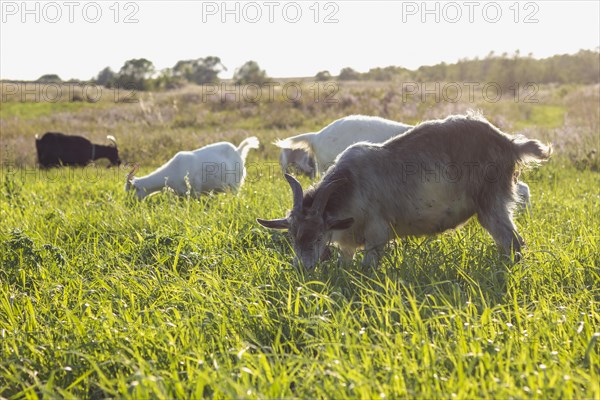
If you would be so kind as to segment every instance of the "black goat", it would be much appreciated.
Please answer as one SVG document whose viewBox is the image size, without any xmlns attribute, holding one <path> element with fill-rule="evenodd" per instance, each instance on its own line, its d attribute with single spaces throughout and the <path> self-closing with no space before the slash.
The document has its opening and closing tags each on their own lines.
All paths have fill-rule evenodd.
<svg viewBox="0 0 600 400">
<path fill-rule="evenodd" d="M 95 144 L 83 137 L 67 135 L 61 133 L 51 132 L 47 132 L 40 139 L 36 134 L 36 145 L 39 165 L 43 167 L 51 167 L 64 165 L 79 166 L 84 166 L 95 160 L 102 158 L 107 158 L 112 165 L 120 165 L 121 161 L 119 158 L 115 137 L 108 135 L 107 139 L 111 142 L 110 146 Z"/>
</svg>

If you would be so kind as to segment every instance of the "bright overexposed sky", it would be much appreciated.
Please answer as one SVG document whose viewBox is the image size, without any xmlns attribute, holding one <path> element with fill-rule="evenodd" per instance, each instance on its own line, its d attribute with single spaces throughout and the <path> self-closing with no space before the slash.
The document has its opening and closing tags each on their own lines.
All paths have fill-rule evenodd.
<svg viewBox="0 0 600 400">
<path fill-rule="evenodd" d="M 248 60 L 254 60 L 273 77 L 291 77 L 314 76 L 318 71 L 328 70 L 334 75 L 347 65 L 363 73 L 372 67 L 401 66 L 412 69 L 441 62 L 454 62 L 461 58 L 483 57 L 493 50 L 497 54 L 519 50 L 523 56 L 530 53 L 537 58 L 598 48 L 600 44 L 600 1 L 356 1 L 112 1 L 12 1 L 0 0 L 0 79 L 32 80 L 49 73 L 57 74 L 63 79 L 90 79 L 107 65 L 117 72 L 127 59 L 147 57 L 159 69 L 171 67 L 179 60 L 211 56 L 219 56 L 229 71 L 221 73 L 222 78 L 229 78 L 235 69 Z"/>
</svg>

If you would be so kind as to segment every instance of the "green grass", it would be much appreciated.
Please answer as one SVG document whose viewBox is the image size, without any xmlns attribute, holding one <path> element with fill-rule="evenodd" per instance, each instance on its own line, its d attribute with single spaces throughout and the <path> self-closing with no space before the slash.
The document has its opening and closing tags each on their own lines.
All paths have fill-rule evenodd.
<svg viewBox="0 0 600 400">
<path fill-rule="evenodd" d="M 291 268 L 292 253 L 286 235 L 260 228 L 253 219 L 281 216 L 290 205 L 289 187 L 280 176 L 247 182 L 238 196 L 223 194 L 194 200 L 163 193 L 140 203 L 124 194 L 124 169 L 62 169 L 48 174 L 35 170 L 3 169 L 0 209 L 0 396 L 8 398 L 89 398 L 112 397 L 145 398 L 455 398 L 599 398 L 600 360 L 600 223 L 599 175 L 588 170 L 578 171 L 557 159 L 522 178 L 532 187 L 533 213 L 520 213 L 515 220 L 528 245 L 521 263 L 509 267 L 500 261 L 490 236 L 473 220 L 460 230 L 429 238 L 411 238 L 391 244 L 378 270 L 362 270 L 358 261 L 344 270 L 334 262 L 322 264 L 311 274 Z"/>
<path fill-rule="evenodd" d="M 305 132 L 316 131 L 336 119 L 352 114 L 376 115 L 407 123 L 414 123 L 455 113 L 464 113 L 469 109 L 481 109 L 492 122 L 507 133 L 524 133 L 528 136 L 567 144 L 561 151 L 576 163 L 597 166 L 599 161 L 586 159 L 590 147 L 598 148 L 598 91 L 595 85 L 554 87 L 550 85 L 540 87 L 534 98 L 538 103 L 525 102 L 525 94 L 517 102 L 509 94 L 496 102 L 490 102 L 478 95 L 470 99 L 466 94 L 455 103 L 435 102 L 432 95 L 422 102 L 420 96 L 405 97 L 396 82 L 340 82 L 331 104 L 321 99 L 316 103 L 310 88 L 310 82 L 304 82 L 303 98 L 297 102 L 287 102 L 278 93 L 273 99 L 255 103 L 244 102 L 242 98 L 204 98 L 200 87 L 192 85 L 175 91 L 152 93 L 147 92 L 123 93 L 121 100 L 137 100 L 137 102 L 115 102 L 115 93 L 108 89 L 103 89 L 97 103 L 65 101 L 54 103 L 30 101 L 21 103 L 11 96 L 0 104 L 0 124 L 2 136 L 0 163 L 10 163 L 21 166 L 32 166 L 36 164 L 34 135 L 50 131 L 80 134 L 97 143 L 106 143 L 106 134 L 117 137 L 121 159 L 130 162 L 144 162 L 151 160 L 154 167 L 171 158 L 176 151 L 192 149 L 223 140 L 238 142 L 252 134 L 260 138 L 262 146 L 260 154 L 263 159 L 277 159 L 277 147 L 270 145 L 274 140 Z M 85 98 L 81 93 L 77 99 Z"/>
<path fill-rule="evenodd" d="M 337 103 L 202 102 L 199 87 L 190 87 L 172 92 L 139 94 L 140 103 L 115 103 L 108 94 L 98 102 L 24 103 L 10 101 L 1 103 L 2 148 L 0 154 L 0 398 L 332 398 L 600 398 L 600 254 L 600 177 L 596 152 L 599 121 L 597 86 L 540 87 L 538 105 L 504 99 L 494 104 L 480 100 L 445 103 L 404 102 L 398 88 L 389 82 L 340 84 Z M 411 238 L 391 243 L 377 270 L 362 270 L 359 258 L 345 269 L 330 261 L 309 274 L 291 267 L 292 252 L 285 234 L 260 228 L 254 218 L 278 218 L 290 207 L 291 193 L 276 167 L 277 149 L 269 142 L 298 133 L 315 130 L 346 114 L 371 114 L 411 123 L 463 112 L 469 108 L 480 109 L 503 130 L 554 141 L 555 157 L 546 165 L 521 177 L 532 191 L 533 213 L 518 213 L 516 223 L 527 244 L 522 262 L 510 267 L 501 261 L 490 236 L 473 220 L 460 230 L 429 238 Z M 100 144 L 108 133 L 117 137 L 121 159 L 143 163 L 142 175 L 180 151 L 223 140 L 237 142 L 251 134 L 260 137 L 262 148 L 249 154 L 253 177 L 260 168 L 260 179 L 248 179 L 238 196 L 223 194 L 194 200 L 163 193 L 139 203 L 126 196 L 123 189 L 126 169 L 91 168 L 42 171 L 35 169 L 34 135 L 52 130 L 83 134 Z"/>
<path fill-rule="evenodd" d="M 536 104 L 531 106 L 530 110 L 527 114 L 526 119 L 520 121 L 515 125 L 517 129 L 522 129 L 527 127 L 542 128 L 556 128 L 562 126 L 564 123 L 564 118 L 566 110 L 563 106 Z"/>
<path fill-rule="evenodd" d="M 547 128 L 552 128 L 562 126 L 564 123 L 564 117 L 565 111 L 564 107 L 556 106 L 540 106 L 532 108 L 532 113 L 530 117 L 530 121 L 533 126 L 537 126 Z"/>
<path fill-rule="evenodd" d="M 1 118 L 10 118 L 29 119 L 43 117 L 63 112 L 76 112 L 93 107 L 99 108 L 103 106 L 103 104 L 98 104 L 96 105 L 84 102 L 41 102 L 1 102 L 0 111 Z"/>
</svg>

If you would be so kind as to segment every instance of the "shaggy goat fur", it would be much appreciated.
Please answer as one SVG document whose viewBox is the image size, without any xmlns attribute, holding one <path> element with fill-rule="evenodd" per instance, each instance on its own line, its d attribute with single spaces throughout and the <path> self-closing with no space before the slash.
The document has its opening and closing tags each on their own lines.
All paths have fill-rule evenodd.
<svg viewBox="0 0 600 400">
<path fill-rule="evenodd" d="M 479 115 L 470 114 L 465 116 L 452 116 L 445 119 L 425 122 L 404 134 L 393 138 L 381 144 L 358 143 L 345 150 L 319 183 L 302 193 L 300 185 L 292 176 L 286 176 L 294 194 L 294 208 L 286 218 L 271 221 L 259 220 L 266 227 L 290 230 L 296 257 L 306 268 L 312 268 L 318 262 L 329 242 L 336 242 L 344 257 L 350 259 L 359 247 L 367 251 L 363 263 L 376 264 L 386 243 L 396 236 L 436 234 L 462 225 L 473 215 L 477 215 L 480 223 L 491 235 L 505 254 L 515 253 L 516 259 L 524 243 L 512 220 L 512 211 L 517 199 L 515 180 L 515 171 L 518 164 L 547 160 L 552 150 L 538 141 L 505 134 Z"/>
</svg>

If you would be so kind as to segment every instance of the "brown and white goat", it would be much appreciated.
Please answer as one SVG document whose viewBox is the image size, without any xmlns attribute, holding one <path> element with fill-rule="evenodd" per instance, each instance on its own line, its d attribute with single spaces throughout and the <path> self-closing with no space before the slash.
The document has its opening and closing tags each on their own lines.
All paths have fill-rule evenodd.
<svg viewBox="0 0 600 400">
<path fill-rule="evenodd" d="M 512 219 L 512 210 L 517 200 L 514 175 L 518 164 L 548 159 L 552 149 L 536 140 L 505 134 L 482 117 L 470 114 L 422 123 L 403 135 L 395 137 L 381 144 L 358 143 L 345 150 L 318 183 L 304 192 L 296 179 L 286 174 L 293 193 L 293 208 L 286 218 L 271 220 L 256 219 L 260 224 L 269 228 L 289 230 L 296 257 L 295 263 L 301 262 L 307 270 L 313 268 L 324 254 L 328 243 L 333 242 L 339 246 L 344 259 L 351 259 L 358 248 L 365 248 L 364 265 L 376 265 L 386 243 L 395 237 L 436 234 L 459 226 L 476 214 L 480 223 L 492 236 L 504 254 L 514 253 L 515 259 L 519 259 L 523 240 L 517 232 Z"/>
</svg>

